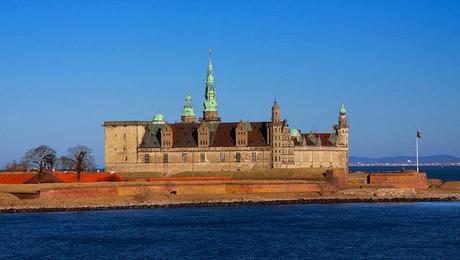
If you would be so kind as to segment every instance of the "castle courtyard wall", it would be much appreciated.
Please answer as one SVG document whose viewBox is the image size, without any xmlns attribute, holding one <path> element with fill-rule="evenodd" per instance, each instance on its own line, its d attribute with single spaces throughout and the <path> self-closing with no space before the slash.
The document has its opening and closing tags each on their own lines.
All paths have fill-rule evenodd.
<svg viewBox="0 0 460 260">
<path fill-rule="evenodd" d="M 305 146 L 296 146 L 294 149 L 294 162 L 295 168 L 346 168 L 348 165 L 348 149 L 339 147 Z"/>
</svg>

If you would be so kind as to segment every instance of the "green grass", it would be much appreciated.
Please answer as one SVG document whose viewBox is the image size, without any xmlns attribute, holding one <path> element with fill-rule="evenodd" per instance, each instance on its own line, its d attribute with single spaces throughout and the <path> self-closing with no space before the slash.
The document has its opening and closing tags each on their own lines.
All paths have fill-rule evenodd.
<svg viewBox="0 0 460 260">
<path fill-rule="evenodd" d="M 157 172 L 120 172 L 119 174 L 123 176 L 124 178 L 128 180 L 141 179 L 146 179 L 156 177 L 164 177 L 161 173 Z"/>
<path fill-rule="evenodd" d="M 448 189 L 460 189 L 460 181 L 446 181 L 448 182 L 444 182 L 441 186 L 441 188 Z"/>
<path fill-rule="evenodd" d="M 218 177 L 222 176 L 226 177 L 230 177 L 236 180 L 301 180 L 305 179 L 312 180 L 320 180 L 324 178 L 323 173 L 328 169 L 324 168 L 315 168 L 311 169 L 266 169 L 262 170 L 242 171 L 234 171 L 230 172 L 226 171 L 216 172 L 183 172 L 172 175 L 171 177 Z"/>
<path fill-rule="evenodd" d="M 443 182 L 439 179 L 429 179 L 427 180 L 429 185 L 430 185 L 430 187 L 438 188 L 442 186 Z"/>
</svg>

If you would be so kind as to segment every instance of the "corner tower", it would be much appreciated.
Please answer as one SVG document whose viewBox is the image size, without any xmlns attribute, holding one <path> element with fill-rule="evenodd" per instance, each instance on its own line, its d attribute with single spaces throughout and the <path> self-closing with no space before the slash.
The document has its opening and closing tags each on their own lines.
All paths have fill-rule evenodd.
<svg viewBox="0 0 460 260">
<path fill-rule="evenodd" d="M 194 123 L 196 119 L 194 110 L 192 104 L 192 97 L 190 93 L 186 93 L 185 98 L 185 102 L 181 115 L 181 122 L 184 123 Z"/>
<path fill-rule="evenodd" d="M 213 67 L 211 59 L 211 54 L 213 50 L 209 49 L 209 57 L 207 75 L 206 81 L 205 98 L 203 105 L 204 106 L 203 117 L 200 121 L 211 122 L 220 122 L 220 118 L 218 116 L 217 102 L 214 82 Z"/>
<path fill-rule="evenodd" d="M 349 126 L 347 121 L 346 110 L 344 105 L 342 102 L 339 112 L 338 124 L 335 127 L 335 132 L 337 137 L 336 141 L 336 145 L 339 147 L 348 147 Z"/>
</svg>

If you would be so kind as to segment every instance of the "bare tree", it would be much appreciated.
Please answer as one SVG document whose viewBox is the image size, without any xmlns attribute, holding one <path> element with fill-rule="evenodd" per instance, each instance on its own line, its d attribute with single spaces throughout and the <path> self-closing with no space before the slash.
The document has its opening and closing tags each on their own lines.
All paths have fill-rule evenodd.
<svg viewBox="0 0 460 260">
<path fill-rule="evenodd" d="M 77 173 L 77 181 L 81 180 L 80 179 L 81 172 L 86 171 L 91 168 L 94 167 L 94 157 L 90 148 L 87 147 L 82 145 L 79 145 L 68 149 L 69 154 L 67 158 L 71 158 L 73 161 L 73 168 Z"/>
<path fill-rule="evenodd" d="M 75 169 L 75 162 L 73 158 L 69 158 L 68 156 L 62 156 L 58 159 L 59 169 L 64 170 L 71 170 Z"/>
<path fill-rule="evenodd" d="M 23 162 L 18 162 L 15 160 L 13 160 L 5 165 L 5 171 L 10 172 L 24 172 L 28 170 L 29 166 L 27 163 Z"/>
<path fill-rule="evenodd" d="M 50 147 L 46 145 L 40 145 L 40 146 L 28 150 L 25 155 L 22 161 L 27 164 L 34 169 L 38 169 L 39 177 L 41 180 L 43 171 L 46 167 L 50 168 L 50 163 L 54 164 L 56 156 L 56 151 Z"/>
<path fill-rule="evenodd" d="M 45 162 L 46 166 L 45 167 L 49 170 L 53 170 L 56 165 L 57 161 L 57 157 L 55 153 L 51 153 L 53 154 L 48 154 L 45 158 Z"/>
</svg>

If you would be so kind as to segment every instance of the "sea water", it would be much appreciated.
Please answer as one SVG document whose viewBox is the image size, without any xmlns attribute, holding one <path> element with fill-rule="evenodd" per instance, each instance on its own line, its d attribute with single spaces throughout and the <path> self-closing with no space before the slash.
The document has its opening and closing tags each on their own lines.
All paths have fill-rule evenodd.
<svg viewBox="0 0 460 260">
<path fill-rule="evenodd" d="M 460 166 L 420 166 L 420 171 L 426 173 L 428 178 L 435 179 L 439 179 L 443 181 L 460 181 Z M 388 171 L 392 171 L 411 170 L 415 170 L 415 166 L 351 166 L 349 171 L 365 171 L 369 172 Z"/>
<path fill-rule="evenodd" d="M 43 213 L 8 213 L 0 214 L 0 258 L 8 259 L 27 258 L 116 259 L 139 258 L 181 259 L 186 258 L 215 259 L 269 258 L 278 259 L 294 258 L 307 259 L 366 259 L 373 258 L 436 259 L 460 259 L 460 202 L 439 202 L 435 203 L 400 203 L 307 205 L 309 204 L 205 207 L 167 208 L 136 210 Z"/>
</svg>

